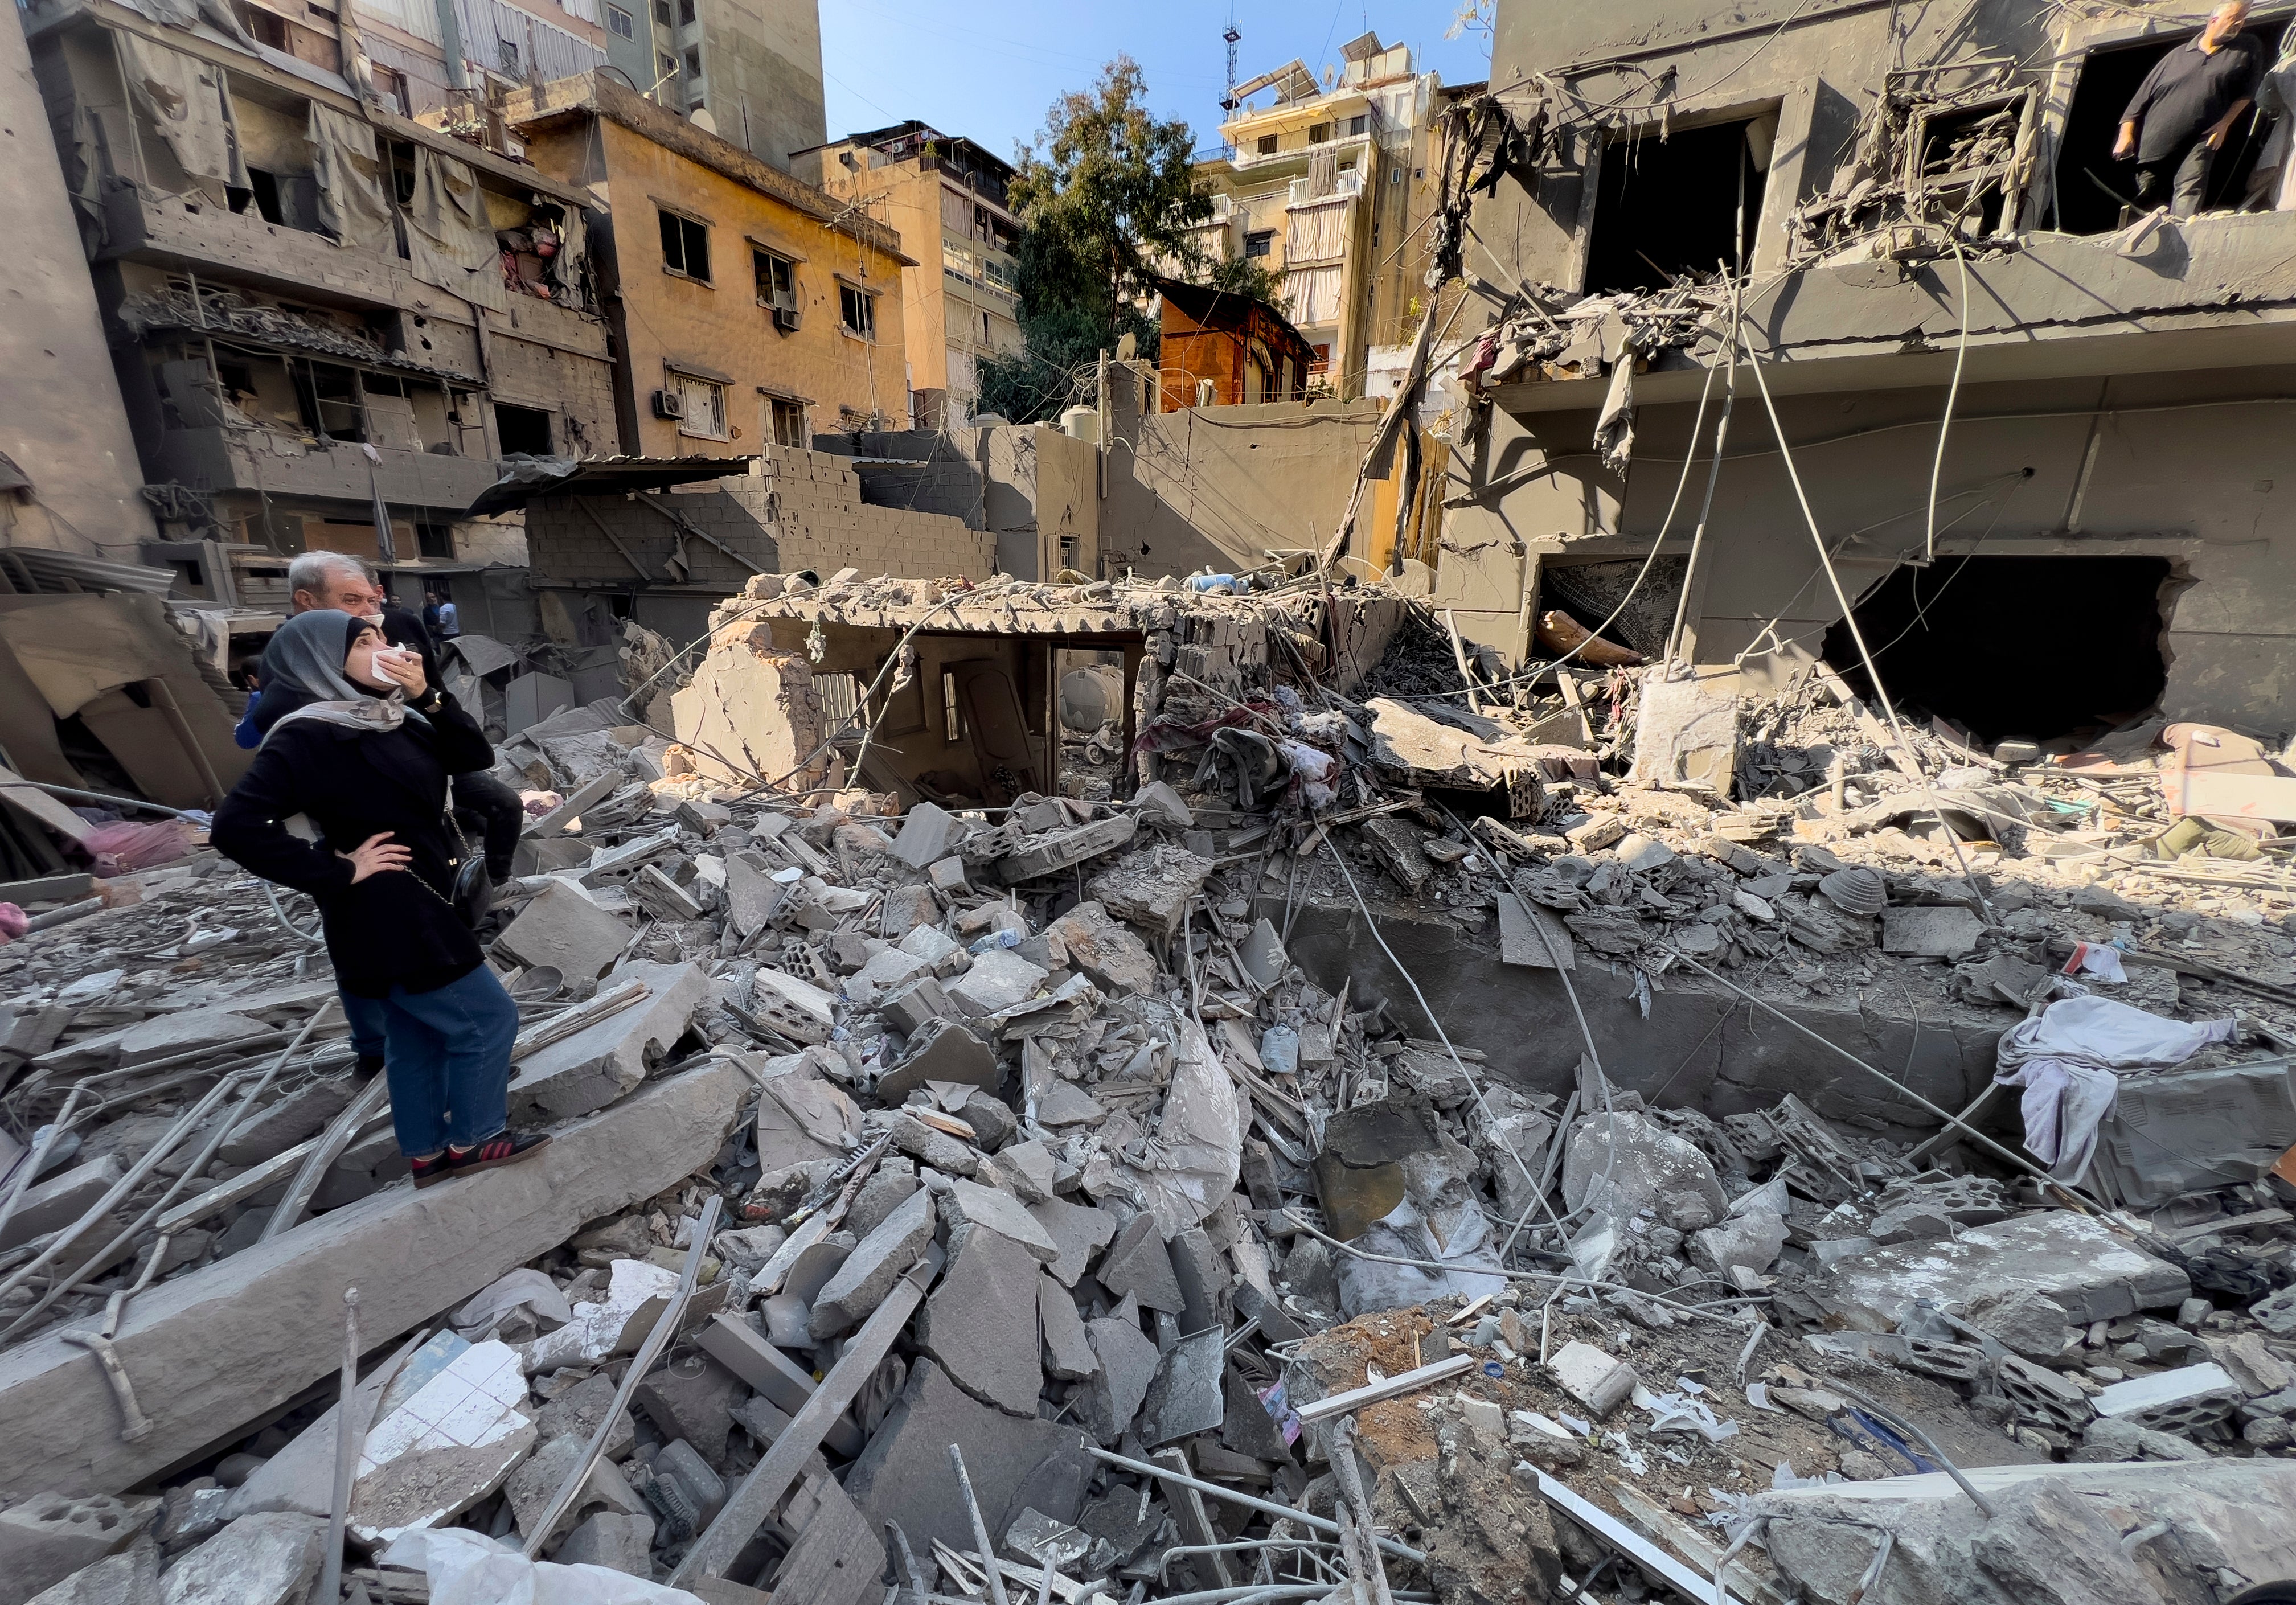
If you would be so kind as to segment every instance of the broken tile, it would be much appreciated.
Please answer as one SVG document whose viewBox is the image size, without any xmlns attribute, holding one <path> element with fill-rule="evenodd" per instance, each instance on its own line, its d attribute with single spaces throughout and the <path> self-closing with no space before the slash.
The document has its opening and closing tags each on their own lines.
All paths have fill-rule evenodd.
<svg viewBox="0 0 2296 1605">
<path fill-rule="evenodd" d="M 472 1347 L 367 1433 L 352 1494 L 348 1529 L 363 1544 L 378 1546 L 406 1529 L 443 1524 L 494 1492 L 533 1447 L 538 1433 L 527 1410 L 528 1390 L 518 1354 L 508 1345 L 492 1340 Z"/>
<path fill-rule="evenodd" d="M 1216 1326 L 1180 1339 L 1163 1353 L 1142 1402 L 1136 1425 L 1142 1443 L 1152 1447 L 1221 1426 L 1226 1409 L 1222 1383 L 1226 1333 Z"/>
</svg>

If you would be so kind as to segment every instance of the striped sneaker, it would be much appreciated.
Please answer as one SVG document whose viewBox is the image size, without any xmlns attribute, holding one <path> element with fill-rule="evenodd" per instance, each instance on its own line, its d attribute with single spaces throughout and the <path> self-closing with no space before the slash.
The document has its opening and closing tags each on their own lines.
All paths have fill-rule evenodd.
<svg viewBox="0 0 2296 1605">
<path fill-rule="evenodd" d="M 450 1147 L 444 1160 L 453 1175 L 461 1175 L 512 1163 L 536 1153 L 552 1141 L 548 1134 L 518 1134 L 506 1129 L 472 1148 L 461 1151 Z"/>
<path fill-rule="evenodd" d="M 453 1173 L 451 1150 L 446 1150 L 428 1159 L 415 1159 L 409 1161 L 414 1186 L 420 1190 L 447 1179 Z"/>
</svg>

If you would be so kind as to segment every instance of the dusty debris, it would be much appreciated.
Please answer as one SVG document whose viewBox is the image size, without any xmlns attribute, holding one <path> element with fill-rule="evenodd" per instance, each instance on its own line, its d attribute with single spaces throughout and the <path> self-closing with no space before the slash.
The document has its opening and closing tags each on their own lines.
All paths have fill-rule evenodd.
<svg viewBox="0 0 2296 1605">
<path fill-rule="evenodd" d="M 2260 1476 L 2296 1440 L 2289 1199 L 2273 1167 L 2296 1137 L 2284 1065 L 2236 1037 L 2115 1065 L 2088 1165 L 2051 1175 L 2015 1151 L 2005 1099 L 1965 1133 L 1874 1081 L 1889 1118 L 1847 1124 L 1824 1088 L 1727 1103 L 1588 1052 L 1567 1099 L 1294 946 L 1304 908 L 1434 921 L 1531 984 L 1658 993 L 1726 981 L 1768 1010 L 1836 991 L 1972 1030 L 2109 992 L 2178 1033 L 2227 1016 L 2286 1020 L 2274 927 L 2177 907 L 2085 798 L 2078 773 L 1890 752 L 1833 693 L 1574 682 L 1593 747 L 1554 742 L 1561 709 L 1484 684 L 1462 700 L 1410 643 L 1334 690 L 1309 586 L 1218 597 L 1115 582 L 1077 587 L 758 585 L 727 605 L 704 668 L 670 699 L 698 764 L 608 703 L 540 721 L 505 761 L 550 786 L 485 935 L 524 1015 L 512 1101 L 558 1133 L 538 1166 L 414 1194 L 342 1033 L 321 962 L 253 887 L 201 852 L 144 875 L 144 898 L 7 946 L 0 1314 L 0 1571 L 93 1592 L 145 1576 L 188 1599 L 227 1560 L 303 1590 L 301 1533 L 326 1516 L 341 1287 L 357 1282 L 369 1323 L 351 1558 L 372 1597 L 412 1598 L 488 1568 L 604 1567 L 641 1587 L 876 1597 L 883 1564 L 943 1597 L 987 1593 L 983 1557 L 947 1450 L 959 1445 L 1002 1585 L 1084 1605 L 1222 1587 L 1425 1592 L 1449 1604 L 1535 1598 L 1602 1565 L 1676 1589 L 1721 1565 L 1742 1601 L 1834 1587 L 1809 1508 L 1903 1486 L 1907 1576 L 1975 1576 L 2015 1529 L 1946 1535 L 1921 1490 L 1936 1470 Z M 933 627 L 1144 635 L 1130 759 L 1073 796 L 1013 767 L 994 799 L 797 729 L 819 715 L 806 636 Z M 102 1331 L 152 1430 L 134 1440 L 84 1332 Z M 2210 1565 L 2255 1581 L 2268 1552 L 2230 1545 Z M 328 1160 L 275 1232 L 281 1198 L 312 1154 Z M 596 1442 L 579 1497 L 557 1495 Z M 101 1536 L 54 1537 L 82 1510 Z"/>
</svg>

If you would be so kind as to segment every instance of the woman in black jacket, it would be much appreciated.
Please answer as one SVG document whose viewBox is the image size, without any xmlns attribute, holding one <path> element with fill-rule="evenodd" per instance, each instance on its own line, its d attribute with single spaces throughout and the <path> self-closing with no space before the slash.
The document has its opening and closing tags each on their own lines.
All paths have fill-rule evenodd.
<svg viewBox="0 0 2296 1605">
<path fill-rule="evenodd" d="M 265 656 L 267 680 L 291 689 L 296 704 L 272 725 L 250 767 L 216 814 L 209 839 L 225 855 L 261 877 L 308 893 L 317 901 L 339 986 L 347 994 L 381 1004 L 394 1123 L 418 1186 L 527 1157 L 549 1139 L 506 1130 L 506 1092 L 518 1014 L 450 901 L 460 848 L 444 821 L 448 776 L 488 768 L 493 752 L 470 716 L 425 678 L 418 655 L 391 648 L 368 620 L 329 609 L 296 615 L 279 630 Z M 291 833 L 283 822 L 305 815 L 321 835 L 316 845 Z"/>
</svg>

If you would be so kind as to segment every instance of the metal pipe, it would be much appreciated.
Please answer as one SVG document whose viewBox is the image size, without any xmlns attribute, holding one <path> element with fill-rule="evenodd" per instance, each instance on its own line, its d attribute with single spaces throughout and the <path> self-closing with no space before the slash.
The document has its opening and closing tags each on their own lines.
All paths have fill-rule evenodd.
<svg viewBox="0 0 2296 1605">
<path fill-rule="evenodd" d="M 1259 1498 L 1216 1484 L 1180 1474 L 1164 1467 L 1136 1460 L 1088 1445 L 1085 1452 L 1102 1462 L 1176 1486 L 1187 1487 L 1282 1519 L 1288 1519 L 1338 1540 L 1343 1534 L 1340 1524 L 1301 1510 Z M 1378 1546 L 1394 1557 L 1416 1564 L 1424 1564 L 1426 1554 L 1391 1539 L 1377 1538 Z M 1217 1594 L 1185 1597 L 1203 1600 L 1233 1596 Z M 1163 1605 L 1176 1605 L 1168 1600 Z"/>
<path fill-rule="evenodd" d="M 336 1453 L 327 1542 L 316 1600 L 333 1605 L 341 1598 L 340 1579 L 345 1531 L 365 1423 L 357 1419 L 359 1348 L 358 1290 L 354 1285 L 344 1290 L 345 1336 L 340 1371 L 340 1392 L 336 1427 Z"/>
</svg>

